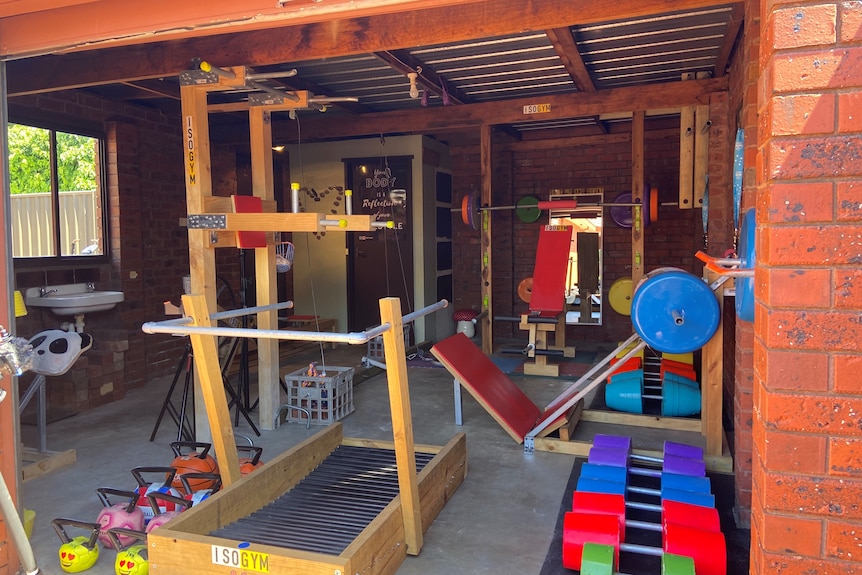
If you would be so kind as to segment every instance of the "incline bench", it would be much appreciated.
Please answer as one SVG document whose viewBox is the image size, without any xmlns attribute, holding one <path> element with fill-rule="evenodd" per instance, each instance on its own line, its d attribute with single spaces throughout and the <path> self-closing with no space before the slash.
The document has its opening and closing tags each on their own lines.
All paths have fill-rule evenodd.
<svg viewBox="0 0 862 575">
<path fill-rule="evenodd" d="M 465 335 L 459 332 L 435 344 L 430 351 L 455 378 L 454 391 L 456 424 L 461 425 L 461 386 L 465 387 L 474 398 L 503 428 L 508 434 L 520 444 L 528 434 L 557 409 L 564 402 L 558 399 L 543 410 L 537 406 Z M 562 438 L 567 440 L 577 421 L 577 413 L 583 408 L 582 400 L 543 429 L 542 437 L 560 428 Z"/>
</svg>

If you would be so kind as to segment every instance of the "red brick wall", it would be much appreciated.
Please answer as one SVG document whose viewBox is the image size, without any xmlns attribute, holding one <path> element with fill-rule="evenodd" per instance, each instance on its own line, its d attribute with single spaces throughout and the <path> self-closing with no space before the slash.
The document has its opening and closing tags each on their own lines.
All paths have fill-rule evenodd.
<svg viewBox="0 0 862 575">
<path fill-rule="evenodd" d="M 758 221 L 753 399 L 752 504 L 752 564 L 754 573 L 857 573 L 862 561 L 862 430 L 859 415 L 862 333 L 860 329 L 862 238 L 862 140 L 859 103 L 862 83 L 862 5 L 858 2 L 830 3 L 801 2 L 790 5 L 766 2 L 761 8 L 762 40 L 759 54 L 762 71 L 758 84 L 759 134 L 756 177 Z"/>
<path fill-rule="evenodd" d="M 61 417 L 122 398 L 127 389 L 144 385 L 153 378 L 172 373 L 181 354 L 182 342 L 179 338 L 143 334 L 140 327 L 144 322 L 165 319 L 163 301 L 170 299 L 177 300 L 182 291 L 181 276 L 189 272 L 186 232 L 178 223 L 186 213 L 180 121 L 149 109 L 112 103 L 80 93 L 15 98 L 9 102 L 12 117 L 36 113 L 102 131 L 108 144 L 106 163 L 111 246 L 108 264 L 15 269 L 16 287 L 21 289 L 51 283 L 94 281 L 101 288 L 123 290 L 126 300 L 111 311 L 85 316 L 85 330 L 94 336 L 96 344 L 64 378 L 49 385 L 49 403 L 53 417 Z M 62 320 L 49 312 L 33 311 L 19 322 L 19 333 L 27 337 L 44 329 L 58 328 Z"/>
</svg>

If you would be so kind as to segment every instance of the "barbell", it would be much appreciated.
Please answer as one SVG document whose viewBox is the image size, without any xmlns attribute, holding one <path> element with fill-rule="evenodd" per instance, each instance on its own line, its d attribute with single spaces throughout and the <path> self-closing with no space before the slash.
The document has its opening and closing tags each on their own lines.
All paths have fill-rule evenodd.
<svg viewBox="0 0 862 575">
<path fill-rule="evenodd" d="M 478 227 L 478 216 L 481 211 L 514 210 L 518 218 L 525 223 L 536 222 L 544 210 L 555 210 L 572 211 L 578 208 L 610 208 L 612 220 L 620 226 L 630 228 L 641 218 L 645 227 L 658 220 L 658 209 L 660 205 L 679 205 L 675 202 L 659 203 L 658 189 L 654 189 L 648 184 L 644 184 L 643 202 L 633 202 L 631 191 L 618 195 L 614 202 L 604 203 L 579 204 L 577 199 L 540 200 L 534 196 L 524 196 L 514 205 L 490 206 L 479 206 L 476 192 L 470 192 L 462 196 L 461 208 L 452 208 L 451 212 L 460 212 L 462 223 L 477 231 Z M 649 209 L 642 210 L 643 206 Z"/>
</svg>

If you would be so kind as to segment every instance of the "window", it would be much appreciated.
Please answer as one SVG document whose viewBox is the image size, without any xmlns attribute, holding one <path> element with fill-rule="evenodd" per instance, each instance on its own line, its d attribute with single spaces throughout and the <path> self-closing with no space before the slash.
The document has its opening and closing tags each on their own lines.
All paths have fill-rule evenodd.
<svg viewBox="0 0 862 575">
<path fill-rule="evenodd" d="M 37 258 L 43 263 L 47 257 L 56 259 L 103 256 L 106 252 L 105 240 L 104 187 L 102 181 L 102 140 L 93 136 L 19 124 L 9 123 L 8 135 L 13 257 L 18 258 Z"/>
</svg>

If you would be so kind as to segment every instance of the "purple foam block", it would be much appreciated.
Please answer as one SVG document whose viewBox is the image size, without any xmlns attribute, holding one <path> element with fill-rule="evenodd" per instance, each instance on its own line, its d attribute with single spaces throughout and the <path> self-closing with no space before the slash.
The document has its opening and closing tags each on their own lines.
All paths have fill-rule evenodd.
<svg viewBox="0 0 862 575">
<path fill-rule="evenodd" d="M 626 436 L 621 436 L 602 434 L 596 434 L 593 439 L 593 447 L 610 448 L 620 448 L 629 451 L 631 450 L 631 438 Z"/>
<path fill-rule="evenodd" d="M 629 461 L 627 450 L 618 448 L 593 447 L 590 450 L 588 458 L 589 463 L 627 468 Z"/>
<path fill-rule="evenodd" d="M 693 459 L 703 459 L 703 449 L 694 445 L 665 441 L 664 444 L 664 455 L 671 455 Z"/>
<path fill-rule="evenodd" d="M 662 468 L 662 472 L 701 477 L 705 476 L 706 472 L 705 462 L 701 459 L 693 459 L 667 454 L 664 459 Z"/>
</svg>

